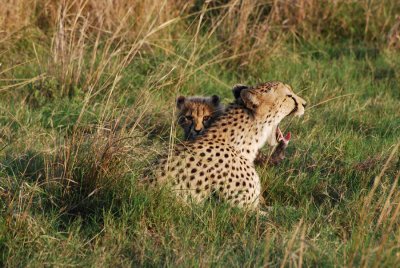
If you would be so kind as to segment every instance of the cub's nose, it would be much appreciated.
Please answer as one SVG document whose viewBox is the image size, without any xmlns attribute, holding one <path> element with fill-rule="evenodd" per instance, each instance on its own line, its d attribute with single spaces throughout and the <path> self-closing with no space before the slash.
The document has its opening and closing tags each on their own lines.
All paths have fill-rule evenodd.
<svg viewBox="0 0 400 268">
<path fill-rule="evenodd" d="M 307 102 L 305 102 L 303 103 L 302 104 L 305 109 L 307 106 Z"/>
</svg>

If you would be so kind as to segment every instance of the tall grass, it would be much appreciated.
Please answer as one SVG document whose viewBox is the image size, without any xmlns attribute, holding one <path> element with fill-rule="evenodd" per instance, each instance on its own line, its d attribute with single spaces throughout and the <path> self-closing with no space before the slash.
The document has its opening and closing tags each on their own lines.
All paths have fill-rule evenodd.
<svg viewBox="0 0 400 268">
<path fill-rule="evenodd" d="M 281 1 L 173 1 L 5 0 L 0 12 L 0 266 L 85 265 L 97 266 L 168 265 L 195 266 L 376 266 L 393 266 L 399 262 L 399 139 L 399 53 L 399 20 L 396 16 L 400 9 L 396 1 L 319 1 L 309 0 Z M 177 94 L 219 94 L 226 102 L 231 99 L 230 87 L 239 82 L 252 84 L 269 80 L 285 80 L 312 104 L 303 119 L 284 122 L 282 127 L 290 128 L 295 137 L 288 150 L 288 159 L 277 167 L 259 167 L 266 202 L 275 208 L 269 217 L 261 218 L 211 201 L 201 206 L 185 207 L 178 205 L 166 190 L 147 189 L 140 183 L 159 156 L 165 154 L 180 136 L 174 124 L 174 100 Z"/>
<path fill-rule="evenodd" d="M 232 61 L 240 66 L 251 65 L 267 55 L 273 54 L 286 38 L 293 38 L 298 41 L 307 40 L 330 40 L 335 42 L 341 38 L 357 41 L 376 41 L 385 46 L 397 46 L 399 37 L 399 26 L 395 16 L 400 9 L 396 1 L 314 1 L 310 0 L 284 1 L 158 1 L 151 0 L 145 1 L 126 0 L 113 2 L 107 1 L 76 0 L 72 1 L 52 1 L 38 0 L 32 1 L 8 0 L 0 11 L 0 30 L 5 54 L 12 41 L 25 36 L 27 32 L 34 32 L 41 47 L 44 44 L 46 53 L 38 53 L 34 43 L 29 60 L 36 60 L 37 78 L 55 78 L 60 95 L 72 95 L 79 88 L 87 92 L 92 88 L 96 88 L 95 94 L 118 83 L 121 72 L 134 60 L 140 58 L 143 53 L 153 53 L 157 49 L 162 49 L 168 52 L 182 53 L 173 49 L 177 39 L 189 38 L 189 46 L 183 50 L 192 49 L 184 59 L 192 66 L 200 53 L 204 53 L 204 46 L 214 39 L 221 40 L 220 58 L 216 63 Z M 19 86 L 20 82 L 13 85 Z"/>
</svg>

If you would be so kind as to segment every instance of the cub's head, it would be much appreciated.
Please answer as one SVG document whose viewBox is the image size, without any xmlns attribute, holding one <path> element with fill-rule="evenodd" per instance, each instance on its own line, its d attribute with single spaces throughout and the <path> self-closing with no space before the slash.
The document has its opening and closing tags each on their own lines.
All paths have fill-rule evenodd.
<svg viewBox="0 0 400 268">
<path fill-rule="evenodd" d="M 178 112 L 178 124 L 183 128 L 186 141 L 187 140 L 192 140 L 201 135 L 222 112 L 223 108 L 220 102 L 220 97 L 214 95 L 210 97 L 186 97 L 182 96 L 178 97 L 176 101 Z"/>
<path fill-rule="evenodd" d="M 272 126 L 277 130 L 279 130 L 278 125 L 283 118 L 289 115 L 293 115 L 300 116 L 304 114 L 306 104 L 305 100 L 295 94 L 290 86 L 281 82 L 275 81 L 271 81 L 253 87 L 242 85 L 238 85 L 233 88 L 233 93 L 237 102 L 242 104 L 253 113 L 256 120 Z M 268 143 L 272 145 L 276 144 L 275 133 L 273 130 L 272 136 L 268 138 Z"/>
</svg>

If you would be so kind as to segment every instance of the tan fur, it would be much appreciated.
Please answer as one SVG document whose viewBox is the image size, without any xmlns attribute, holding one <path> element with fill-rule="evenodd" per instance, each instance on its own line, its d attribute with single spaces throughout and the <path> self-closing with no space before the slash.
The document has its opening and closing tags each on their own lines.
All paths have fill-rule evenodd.
<svg viewBox="0 0 400 268">
<path fill-rule="evenodd" d="M 178 123 L 184 131 L 185 140 L 192 140 L 199 136 L 203 134 L 206 129 L 211 126 L 211 125 L 215 120 L 223 111 L 223 107 L 220 103 L 220 98 L 215 95 L 210 97 L 185 97 L 181 96 L 177 98 L 178 118 Z"/>
<path fill-rule="evenodd" d="M 280 82 L 269 82 L 253 87 L 234 88 L 234 95 L 238 101 L 228 106 L 226 110 L 205 133 L 204 135 L 191 142 L 186 142 L 175 147 L 172 157 L 163 160 L 156 179 L 157 184 L 168 184 L 176 194 L 184 199 L 199 202 L 209 197 L 214 193 L 221 199 L 238 206 L 254 209 L 258 208 L 261 189 L 259 177 L 253 165 L 254 160 L 259 149 L 267 142 L 271 145 L 276 144 L 275 130 L 280 121 L 289 114 L 301 116 L 304 112 L 305 101 L 293 93 L 290 87 Z"/>
</svg>

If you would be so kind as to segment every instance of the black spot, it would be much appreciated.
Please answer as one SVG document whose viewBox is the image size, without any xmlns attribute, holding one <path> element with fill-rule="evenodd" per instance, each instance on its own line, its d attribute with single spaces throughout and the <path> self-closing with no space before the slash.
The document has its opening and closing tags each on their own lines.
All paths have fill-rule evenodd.
<svg viewBox="0 0 400 268">
<path fill-rule="evenodd" d="M 191 170 L 191 173 L 195 173 L 197 170 L 198 169 L 194 168 Z"/>
</svg>

